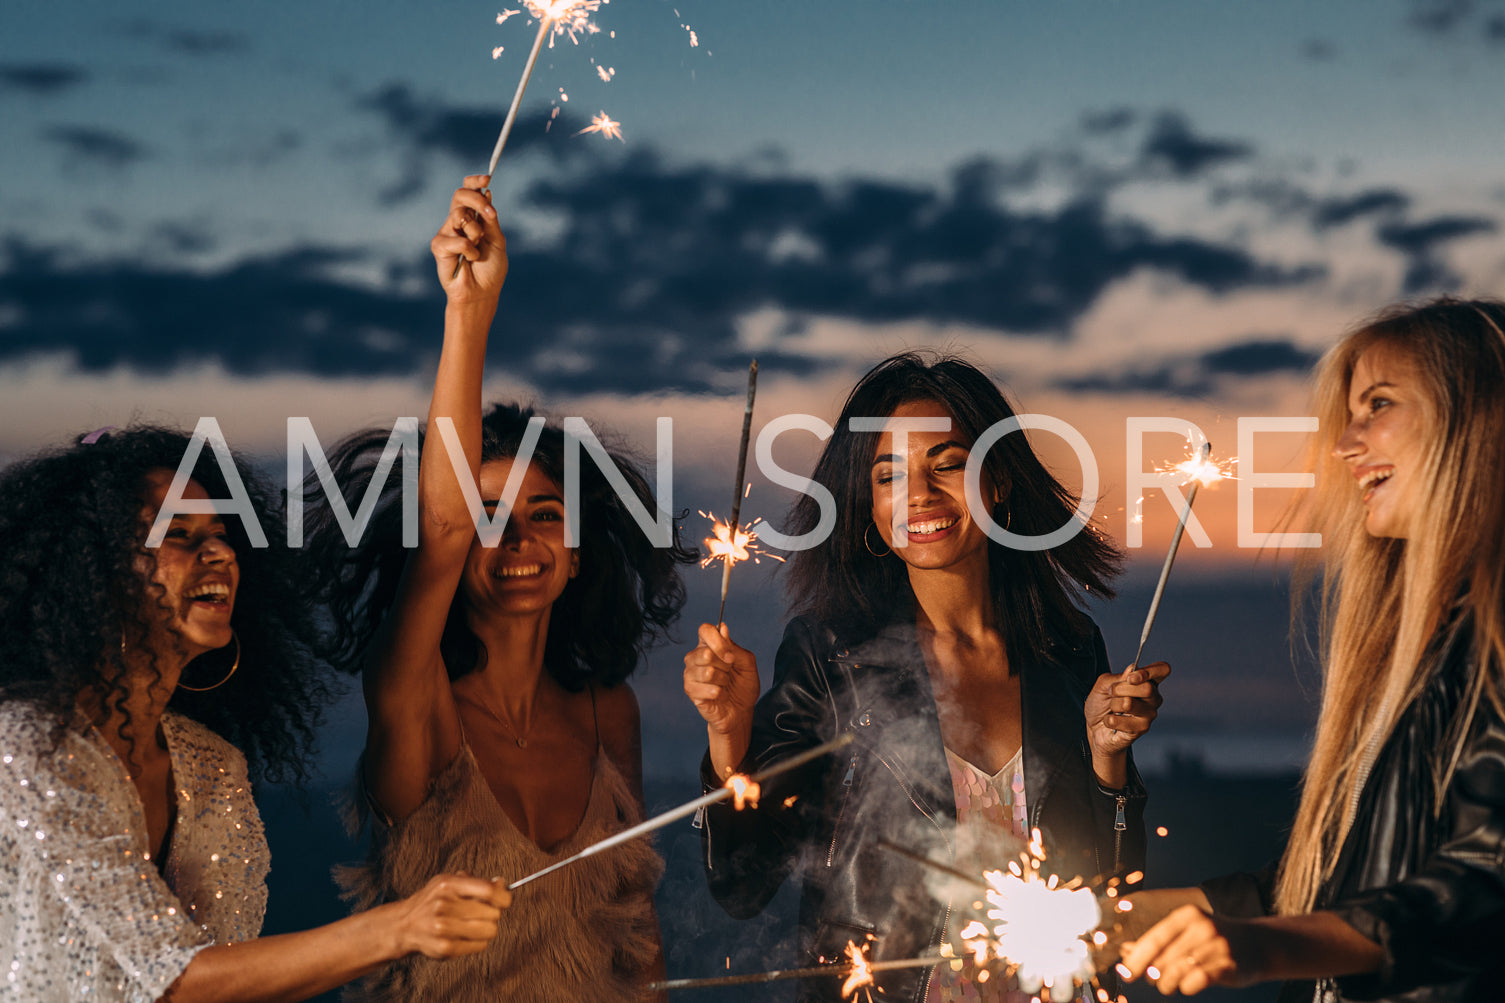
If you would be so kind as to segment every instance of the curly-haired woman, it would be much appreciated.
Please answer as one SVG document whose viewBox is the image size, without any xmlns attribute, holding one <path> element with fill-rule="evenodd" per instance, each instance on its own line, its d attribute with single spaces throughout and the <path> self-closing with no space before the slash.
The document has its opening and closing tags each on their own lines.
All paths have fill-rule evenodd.
<svg viewBox="0 0 1505 1003">
<path fill-rule="evenodd" d="M 479 950 L 494 933 L 508 894 L 487 881 L 449 875 L 414 896 L 315 930 L 257 939 L 266 905 L 267 846 L 250 788 L 250 776 L 299 780 L 326 690 L 308 653 L 313 630 L 298 603 L 285 549 L 251 547 L 241 520 L 212 514 L 172 514 L 158 547 L 147 541 L 190 443 L 188 435 L 161 428 L 135 427 L 100 435 L 16 464 L 0 474 L 0 965 L 0 998 L 32 1001 L 211 1001 L 295 1000 L 318 994 L 410 951 L 441 957 Z M 230 497 L 218 463 L 202 454 L 180 496 L 191 501 Z M 274 522 L 268 494 L 243 464 L 236 468 L 264 528 Z"/>
<path fill-rule="evenodd" d="M 443 344 L 419 469 L 418 548 L 403 550 L 398 492 L 383 496 L 362 546 L 352 550 L 328 509 L 321 512 L 313 541 L 327 576 L 345 667 L 363 670 L 369 724 L 360 777 L 375 830 L 373 858 L 346 878 L 359 904 L 406 893 L 445 868 L 515 880 L 635 822 L 643 816 L 640 710 L 627 680 L 648 641 L 674 621 L 684 596 L 676 565 L 694 556 L 676 546 L 655 548 L 594 462 L 581 462 L 579 542 L 566 539 L 565 434 L 517 406 L 499 405 L 483 414 L 480 397 L 487 336 L 507 267 L 504 241 L 478 176 L 453 196 L 449 214 L 431 246 L 448 297 Z M 638 840 L 590 858 L 520 892 L 528 902 L 508 917 L 494 946 L 458 967 L 407 959 L 366 980 L 367 998 L 379 1000 L 634 1000 L 662 966 L 652 895 L 662 864 L 649 844 Z M 349 498 L 362 499 L 386 442 L 386 432 L 358 434 L 332 452 L 332 468 Z M 657 506 L 642 474 L 619 454 L 612 458 L 638 505 L 651 512 Z M 468 486 L 488 518 L 506 519 L 498 538 L 484 543 L 464 487 Z M 445 444 L 444 423 L 451 422 L 458 455 Z"/>
</svg>

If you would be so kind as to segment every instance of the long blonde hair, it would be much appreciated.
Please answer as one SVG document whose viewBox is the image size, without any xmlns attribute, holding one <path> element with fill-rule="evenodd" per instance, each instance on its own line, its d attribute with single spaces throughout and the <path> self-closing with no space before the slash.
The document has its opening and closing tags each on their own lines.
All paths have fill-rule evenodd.
<svg viewBox="0 0 1505 1003">
<path fill-rule="evenodd" d="M 1505 303 L 1444 298 L 1419 306 L 1394 306 L 1353 331 L 1327 354 L 1317 371 L 1315 393 L 1320 426 L 1307 458 L 1317 483 L 1303 507 L 1311 528 L 1322 532 L 1323 548 L 1310 554 L 1298 575 L 1299 592 L 1309 593 L 1320 579 L 1320 617 L 1325 663 L 1321 713 L 1297 815 L 1277 879 L 1275 905 L 1281 915 L 1311 911 L 1333 870 L 1373 761 L 1406 709 L 1425 687 L 1432 664 L 1426 650 L 1458 601 L 1471 616 L 1474 675 L 1447 749 L 1434 763 L 1432 813 L 1438 814 L 1482 694 L 1502 712 L 1502 675 L 1505 671 L 1505 473 Z M 1351 473 L 1333 449 L 1349 423 L 1348 388 L 1360 355 L 1372 350 L 1404 358 L 1414 365 L 1423 427 L 1420 469 L 1410 476 L 1410 524 L 1405 539 L 1375 538 L 1364 530 L 1364 507 Z"/>
</svg>

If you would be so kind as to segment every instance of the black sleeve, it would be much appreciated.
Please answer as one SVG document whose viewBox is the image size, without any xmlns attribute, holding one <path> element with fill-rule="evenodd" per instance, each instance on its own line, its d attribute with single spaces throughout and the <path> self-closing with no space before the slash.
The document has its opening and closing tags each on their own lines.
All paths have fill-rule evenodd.
<svg viewBox="0 0 1505 1003">
<path fill-rule="evenodd" d="M 761 911 L 798 862 L 806 840 L 821 824 L 826 776 L 837 765 L 827 755 L 764 783 L 757 809 L 737 810 L 729 800 L 707 807 L 702 830 L 705 870 L 710 892 L 729 914 L 744 919 Z M 836 737 L 836 718 L 825 670 L 823 631 L 801 618 L 790 623 L 776 656 L 773 683 L 756 705 L 750 748 L 738 771 L 750 774 Z M 721 786 L 706 757 L 702 764 L 702 783 L 707 792 Z"/>
<path fill-rule="evenodd" d="M 1208 899 L 1215 914 L 1238 918 L 1255 918 L 1273 914 L 1273 894 L 1276 865 L 1272 864 L 1269 868 L 1256 872 L 1238 872 L 1209 879 L 1201 884 L 1200 888 Z"/>
<path fill-rule="evenodd" d="M 1450 782 L 1444 811 L 1449 814 L 1452 834 L 1417 873 L 1394 884 L 1361 893 L 1339 902 L 1330 908 L 1360 933 L 1384 947 L 1385 958 L 1380 972 L 1338 980 L 1345 996 L 1356 1000 L 1397 995 L 1419 986 L 1442 984 L 1498 967 L 1501 945 L 1505 943 L 1505 729 L 1486 696 L 1480 702 L 1474 731 Z M 1416 804 L 1414 811 L 1428 811 L 1430 806 Z"/>
</svg>

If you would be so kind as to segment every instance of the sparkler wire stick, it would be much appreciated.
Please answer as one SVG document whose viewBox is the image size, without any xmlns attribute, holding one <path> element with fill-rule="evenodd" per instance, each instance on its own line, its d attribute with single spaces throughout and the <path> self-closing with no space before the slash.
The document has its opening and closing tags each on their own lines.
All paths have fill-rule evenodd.
<svg viewBox="0 0 1505 1003">
<path fill-rule="evenodd" d="M 1185 504 L 1179 518 L 1157 583 L 1143 628 L 1134 660 L 1125 673 L 1138 667 L 1143 650 L 1152 629 L 1170 572 L 1178 550 L 1201 481 L 1194 476 L 1190 483 Z M 1210 456 L 1211 442 L 1204 442 L 1197 463 L 1205 463 Z"/>
<path fill-rule="evenodd" d="M 571 864 L 663 827 L 676 820 L 692 815 L 703 807 L 719 802 L 733 796 L 734 790 L 727 785 L 591 845 L 570 856 L 512 882 L 507 886 L 509 892 Z M 852 732 L 845 732 L 837 738 L 785 759 L 748 778 L 749 784 L 758 784 L 846 746 L 854 740 Z"/>
<path fill-rule="evenodd" d="M 491 155 L 487 175 L 494 175 L 496 167 L 517 115 L 523 95 L 529 82 L 533 69 L 542 46 L 553 26 L 553 18 L 543 17 L 540 21 L 539 30 L 525 66 L 512 102 Z M 458 276 L 465 261 L 463 256 L 458 259 L 451 279 Z"/>
<path fill-rule="evenodd" d="M 876 843 L 879 847 L 923 864 L 959 881 L 965 882 L 968 886 L 985 891 L 991 890 L 992 886 L 975 875 L 969 874 L 940 861 L 935 860 L 914 850 L 886 840 L 880 840 Z"/>
<path fill-rule="evenodd" d="M 739 529 L 740 506 L 743 496 L 746 461 L 755 396 L 758 365 L 754 358 L 749 366 L 747 394 L 740 439 L 733 504 L 730 517 L 731 539 L 735 542 Z M 724 612 L 729 586 L 730 573 L 733 561 L 729 558 L 724 561 L 717 623 L 718 629 L 724 621 Z"/>
<path fill-rule="evenodd" d="M 681 989 L 712 988 L 764 983 L 791 979 L 834 976 L 841 977 L 849 976 L 856 968 L 850 963 L 835 963 L 825 965 L 719 977 L 665 980 L 649 984 L 646 988 L 650 991 L 663 991 Z M 940 955 L 864 963 L 865 971 L 876 972 L 915 967 L 926 967 L 957 959 Z"/>
</svg>

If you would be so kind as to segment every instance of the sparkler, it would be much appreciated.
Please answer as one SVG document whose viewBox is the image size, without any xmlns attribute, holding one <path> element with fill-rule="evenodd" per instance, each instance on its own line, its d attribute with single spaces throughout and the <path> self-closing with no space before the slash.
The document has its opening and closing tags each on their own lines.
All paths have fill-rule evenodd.
<svg viewBox="0 0 1505 1003">
<path fill-rule="evenodd" d="M 494 175 L 496 167 L 516 119 L 519 107 L 545 39 L 549 37 L 552 48 L 552 34 L 568 34 L 572 41 L 577 41 L 577 33 L 598 31 L 589 21 L 589 16 L 610 0 L 523 0 L 529 12 L 539 23 L 538 31 L 490 159 L 486 174 Z M 457 262 L 451 279 L 458 276 L 465 260 L 462 256 Z M 499 23 L 513 12 L 498 16 Z M 493 59 L 499 54 L 499 50 L 494 50 Z"/>
<path fill-rule="evenodd" d="M 1210 484 L 1228 476 L 1218 465 L 1210 461 L 1211 443 L 1204 441 L 1199 454 L 1171 468 L 1186 473 L 1190 483 L 1184 507 L 1179 517 L 1152 599 L 1133 663 L 1125 670 L 1126 674 L 1138 667 L 1143 650 L 1152 629 L 1170 572 L 1199 488 L 1202 484 Z"/>
<path fill-rule="evenodd" d="M 859 949 L 853 960 L 822 965 L 719 977 L 675 979 L 651 983 L 645 988 L 649 991 L 663 991 L 685 989 L 716 988 L 758 984 L 795 979 L 839 977 L 849 981 L 860 975 L 868 980 L 851 987 L 851 991 L 868 987 L 873 973 L 916 967 L 928 967 L 950 960 L 945 956 L 937 955 L 869 962 Z M 843 993 L 850 991 L 844 984 Z"/>
<path fill-rule="evenodd" d="M 1094 978 L 1094 967 L 1086 938 L 1098 927 L 1102 915 L 1095 895 L 1078 877 L 1062 884 L 1056 875 L 1040 876 L 1040 865 L 1045 856 L 1039 829 L 1033 829 L 1027 849 L 1004 870 L 987 870 L 979 877 L 886 840 L 879 843 L 885 849 L 917 861 L 961 883 L 971 892 L 982 892 L 989 906 L 984 915 L 992 924 L 974 918 L 957 934 L 977 970 L 976 981 L 984 982 L 993 974 L 990 963 L 1003 962 L 1006 975 L 1013 975 L 1021 989 L 1042 999 L 1070 1000 L 1077 984 Z M 948 958 L 954 966 L 962 965 L 962 957 Z M 943 953 L 950 951 L 949 945 L 942 945 Z"/>
<path fill-rule="evenodd" d="M 747 393 L 739 446 L 733 504 L 729 522 L 723 526 L 712 517 L 715 536 L 704 541 L 711 554 L 705 563 L 718 558 L 724 562 L 717 623 L 718 629 L 724 621 L 724 613 L 729 584 L 731 568 L 737 561 L 747 559 L 750 554 L 746 546 L 756 538 L 749 525 L 745 530 L 739 522 L 740 507 L 744 494 L 744 478 L 756 389 L 758 365 L 755 358 L 749 365 Z"/>
<path fill-rule="evenodd" d="M 854 740 L 852 732 L 845 732 L 837 738 L 785 759 L 751 776 L 735 775 L 727 781 L 727 785 L 588 846 L 572 855 L 512 882 L 507 887 L 511 891 L 574 863 L 661 828 L 681 818 L 688 817 L 704 807 L 738 795 L 740 787 L 742 800 L 765 781 L 846 746 Z"/>
<path fill-rule="evenodd" d="M 620 141 L 624 141 L 622 136 L 620 123 L 613 120 L 603 111 L 597 115 L 593 117 L 590 124 L 579 131 L 577 135 L 597 132 L 601 133 L 607 138 L 614 138 Z"/>
</svg>

